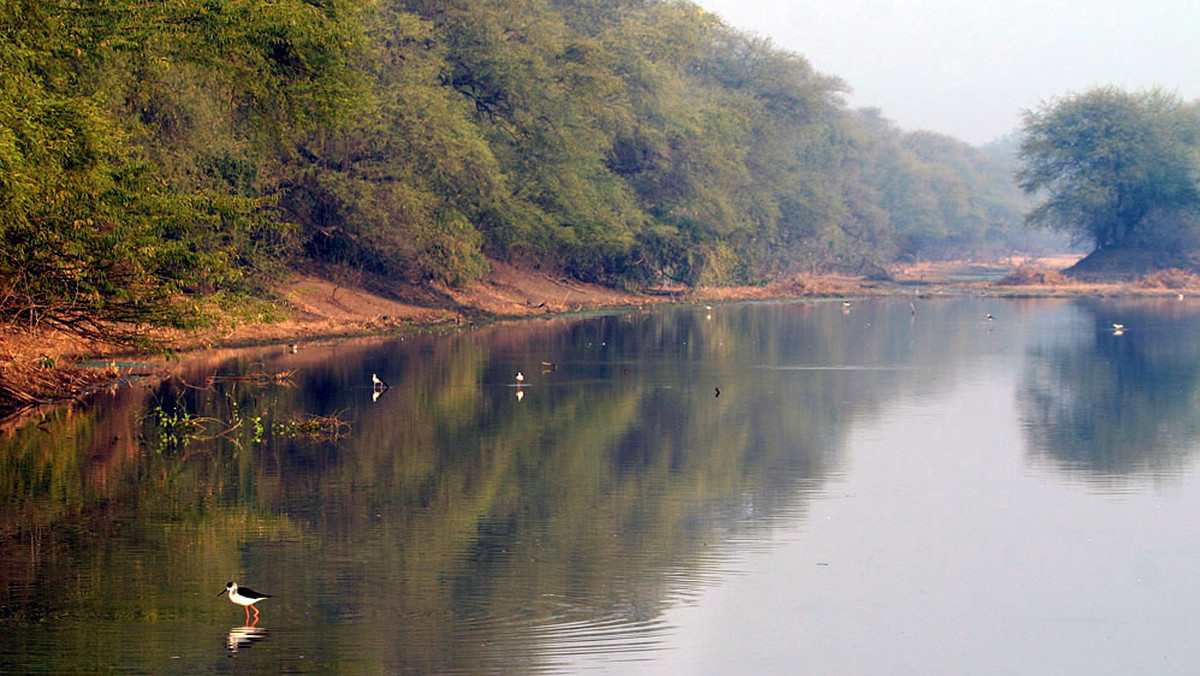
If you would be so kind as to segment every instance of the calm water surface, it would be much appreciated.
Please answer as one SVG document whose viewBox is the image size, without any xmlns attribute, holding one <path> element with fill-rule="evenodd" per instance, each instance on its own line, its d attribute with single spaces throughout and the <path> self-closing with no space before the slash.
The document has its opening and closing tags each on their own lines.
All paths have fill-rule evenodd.
<svg viewBox="0 0 1200 676">
<path fill-rule="evenodd" d="M 1200 485 L 1194 468 L 1200 430 L 1200 300 L 1081 301 L 960 299 L 909 300 L 698 306 L 524 322 L 453 334 L 349 341 L 210 353 L 176 365 L 177 378 L 100 395 L 87 409 L 60 412 L 0 439 L 0 672 L 628 673 L 653 674 L 1200 673 Z M 270 594 L 254 626 L 220 592 L 229 579 Z M 337 434 L 309 435 L 315 417 L 342 421 Z M 374 397 L 372 372 L 391 385 Z"/>
</svg>

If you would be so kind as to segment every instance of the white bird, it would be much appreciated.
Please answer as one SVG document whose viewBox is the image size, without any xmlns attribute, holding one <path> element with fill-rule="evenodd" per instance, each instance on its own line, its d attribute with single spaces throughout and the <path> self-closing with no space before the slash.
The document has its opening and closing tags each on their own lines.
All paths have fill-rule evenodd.
<svg viewBox="0 0 1200 676">
<path fill-rule="evenodd" d="M 373 388 L 377 391 L 385 390 L 390 388 L 388 384 L 380 379 L 375 373 L 372 373 Z"/>
<path fill-rule="evenodd" d="M 523 375 L 519 370 L 515 375 L 515 379 L 518 385 L 519 386 L 524 380 L 525 379 Z"/>
<path fill-rule="evenodd" d="M 1125 325 L 1121 323 L 1112 323 L 1111 327 L 1115 330 L 1123 330 L 1125 327 Z"/>
</svg>

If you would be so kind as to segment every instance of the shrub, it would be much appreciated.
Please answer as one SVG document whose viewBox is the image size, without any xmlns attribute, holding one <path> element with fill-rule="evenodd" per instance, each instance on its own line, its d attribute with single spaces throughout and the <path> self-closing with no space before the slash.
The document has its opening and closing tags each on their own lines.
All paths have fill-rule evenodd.
<svg viewBox="0 0 1200 676">
<path fill-rule="evenodd" d="M 1146 275 L 1139 280 L 1138 286 L 1153 289 L 1171 289 L 1200 288 L 1200 275 L 1177 268 L 1171 268 Z"/>
<path fill-rule="evenodd" d="M 997 285 L 1014 286 L 1035 286 L 1039 285 L 1050 286 L 1069 284 L 1070 280 L 1064 276 L 1061 272 L 1053 270 L 1041 270 L 1024 266 L 1020 266 L 1001 279 L 997 281 Z"/>
</svg>

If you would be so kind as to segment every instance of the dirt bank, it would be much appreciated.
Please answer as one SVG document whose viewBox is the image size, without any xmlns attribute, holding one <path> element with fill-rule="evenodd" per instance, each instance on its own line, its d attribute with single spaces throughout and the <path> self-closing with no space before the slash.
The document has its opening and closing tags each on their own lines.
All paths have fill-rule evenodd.
<svg viewBox="0 0 1200 676">
<path fill-rule="evenodd" d="M 521 268 L 496 261 L 486 278 L 462 290 L 437 285 L 426 288 L 371 288 L 311 274 L 298 276 L 278 286 L 278 322 L 229 321 L 219 327 L 199 332 L 161 336 L 173 351 L 262 343 L 291 343 L 320 338 L 462 326 L 477 322 L 573 312 L 593 308 L 680 302 L 722 302 L 811 297 L 861 297 L 875 295 L 975 293 L 1018 296 L 1043 296 L 1200 294 L 1200 278 L 1186 273 L 1165 271 L 1123 284 L 1076 283 L 1059 273 L 1077 261 L 1078 256 L 1025 260 L 914 264 L 892 270 L 892 282 L 873 282 L 850 276 L 803 275 L 761 286 L 695 289 L 667 287 L 632 293 L 580 282 L 534 268 Z M 69 401 L 86 390 L 112 382 L 130 372 L 122 363 L 120 347 L 86 342 L 72 336 L 0 326 L 0 422 Z M 166 360 L 139 355 L 138 361 L 162 364 L 164 374 Z M 84 359 L 102 360 L 101 367 L 80 365 Z"/>
</svg>

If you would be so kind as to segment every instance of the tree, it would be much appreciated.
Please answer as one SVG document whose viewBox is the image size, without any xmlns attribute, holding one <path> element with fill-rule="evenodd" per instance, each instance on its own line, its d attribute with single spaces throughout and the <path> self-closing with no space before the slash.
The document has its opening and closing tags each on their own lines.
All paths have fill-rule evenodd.
<svg viewBox="0 0 1200 676">
<path fill-rule="evenodd" d="M 336 124 L 355 99 L 358 77 L 346 64 L 356 53 L 361 24 L 350 0 L 258 2 L 212 0 L 148 3 L 125 0 L 97 3 L 54 3 L 43 0 L 14 0 L 0 5 L 0 161 L 0 320 L 59 328 L 95 338 L 134 342 L 148 326 L 192 326 L 200 319 L 203 297 L 243 291 L 250 271 L 274 267 L 292 228 L 267 212 L 272 184 L 261 177 L 279 174 L 280 158 L 300 131 Z"/>
<path fill-rule="evenodd" d="M 1169 233 L 1155 232 L 1162 223 L 1173 223 L 1177 228 L 1181 220 L 1170 216 L 1194 211 L 1200 204 L 1200 160 L 1200 120 L 1177 96 L 1157 89 L 1133 94 L 1109 86 L 1046 103 L 1038 111 L 1025 111 L 1019 157 L 1024 166 L 1016 173 L 1020 186 L 1027 194 L 1043 196 L 1043 200 L 1027 217 L 1027 223 L 1068 231 L 1093 241 L 1096 250 L 1154 246 Z"/>
<path fill-rule="evenodd" d="M 899 131 L 846 110 L 842 83 L 762 38 L 740 33 L 692 3 L 681 0 L 207 0 L 0 1 L 0 320 L 131 339 L 149 325 L 189 326 L 287 270 L 301 256 L 394 280 L 468 283 L 487 270 L 487 257 L 532 261 L 584 279 L 623 283 L 671 279 L 693 284 L 751 283 L 796 269 L 884 260 L 895 252 L 923 255 L 974 242 L 1007 218 L 1009 173 L 961 144 Z M 1143 231 L 1178 231 L 1179 213 L 1157 211 L 1144 218 Z"/>
</svg>

